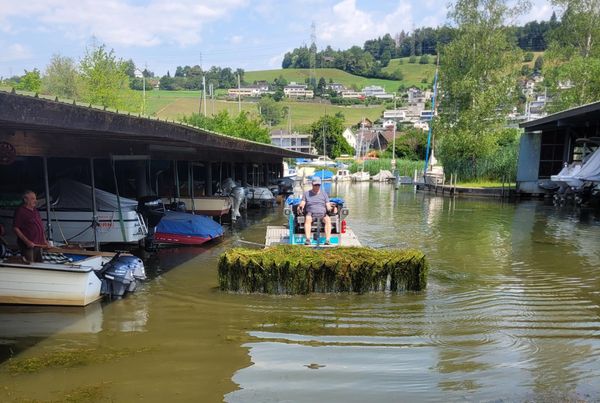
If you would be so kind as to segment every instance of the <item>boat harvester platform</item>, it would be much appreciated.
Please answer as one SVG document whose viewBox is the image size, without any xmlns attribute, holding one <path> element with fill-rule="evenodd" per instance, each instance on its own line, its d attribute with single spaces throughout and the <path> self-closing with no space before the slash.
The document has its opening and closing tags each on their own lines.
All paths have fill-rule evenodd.
<svg viewBox="0 0 600 403">
<path fill-rule="evenodd" d="M 288 227 L 284 226 L 267 226 L 265 245 L 267 247 L 282 244 L 288 245 L 293 244 L 304 246 L 305 238 L 304 234 L 295 233 L 293 243 L 290 239 L 290 231 Z M 351 247 L 362 246 L 354 233 L 350 228 L 346 228 L 345 233 L 331 233 L 331 245 L 325 245 L 325 238 L 323 233 L 318 242 L 314 239 L 311 239 L 311 246 L 316 248 L 316 246 L 329 248 L 330 247 L 337 247 L 341 246 L 346 247 Z"/>
</svg>

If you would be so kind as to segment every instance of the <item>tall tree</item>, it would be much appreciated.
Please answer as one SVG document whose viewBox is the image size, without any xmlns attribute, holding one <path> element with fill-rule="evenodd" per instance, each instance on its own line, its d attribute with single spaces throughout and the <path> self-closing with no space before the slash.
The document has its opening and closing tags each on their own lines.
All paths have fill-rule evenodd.
<svg viewBox="0 0 600 403">
<path fill-rule="evenodd" d="M 544 70 L 549 82 L 554 99 L 550 109 L 556 111 L 600 100 L 600 0 L 553 0 L 553 4 L 562 8 L 563 12 L 561 25 L 553 31 L 551 46 L 545 57 Z"/>
<path fill-rule="evenodd" d="M 257 105 L 260 115 L 264 123 L 270 125 L 274 125 L 279 123 L 282 119 L 284 115 L 283 110 L 281 104 L 270 97 L 264 97 L 260 99 Z"/>
<path fill-rule="evenodd" d="M 326 155 L 332 158 L 336 158 L 343 154 L 353 154 L 354 151 L 344 138 L 342 134 L 344 130 L 344 121 L 340 116 L 328 115 L 324 115 L 310 126 L 310 131 L 313 135 L 313 139 L 314 145 L 320 155 L 323 151 L 323 145 L 325 140 Z"/>
<path fill-rule="evenodd" d="M 506 114 L 514 103 L 516 81 L 519 73 L 522 53 L 510 39 L 510 33 L 507 27 L 510 20 L 523 12 L 528 4 L 523 1 L 517 1 L 515 7 L 508 6 L 509 0 L 457 0 L 451 5 L 450 16 L 458 27 L 453 41 L 442 47 L 440 57 L 440 121 L 436 132 L 441 134 L 439 143 L 439 155 L 445 167 L 451 172 L 459 172 L 462 178 L 476 176 L 478 163 L 495 153 L 498 148 L 498 140 L 503 130 Z"/>
<path fill-rule="evenodd" d="M 19 80 L 18 84 L 16 85 L 16 89 L 33 92 L 40 92 L 42 85 L 41 77 L 39 70 L 34 68 L 32 71 L 25 70 L 25 74 Z"/>
<path fill-rule="evenodd" d="M 46 68 L 45 74 L 42 80 L 43 86 L 46 92 L 61 97 L 72 99 L 78 98 L 78 92 L 79 75 L 76 64 L 73 59 L 55 54 L 51 58 L 50 62 Z"/>
<path fill-rule="evenodd" d="M 126 73 L 126 69 L 127 65 L 121 60 L 117 58 L 113 50 L 107 51 L 104 44 L 93 49 L 86 49 L 86 53 L 80 63 L 80 67 L 82 83 L 82 97 L 84 101 L 90 103 L 118 109 L 134 109 L 141 105 L 140 98 L 133 95 L 135 92 L 129 90 L 129 79 Z"/>
</svg>

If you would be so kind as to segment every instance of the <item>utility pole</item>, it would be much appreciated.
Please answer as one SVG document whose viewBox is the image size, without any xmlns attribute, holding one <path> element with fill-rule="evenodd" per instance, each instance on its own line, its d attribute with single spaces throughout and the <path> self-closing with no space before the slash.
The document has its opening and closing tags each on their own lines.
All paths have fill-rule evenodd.
<svg viewBox="0 0 600 403">
<path fill-rule="evenodd" d="M 210 83 L 209 86 L 209 91 L 211 98 L 212 112 L 213 117 L 215 113 L 215 107 L 214 92 L 214 88 L 213 83 Z"/>
<path fill-rule="evenodd" d="M 205 76 L 204 74 L 202 78 L 203 96 L 203 109 L 204 115 L 206 118 L 207 114 L 206 95 L 206 83 Z"/>
<path fill-rule="evenodd" d="M 241 113 L 241 82 L 240 75 L 239 72 L 237 76 L 238 86 L 238 113 Z"/>
<path fill-rule="evenodd" d="M 202 114 L 202 91 L 200 91 L 200 100 L 198 112 L 199 115 Z M 200 63 L 200 67 L 202 70 L 202 53 L 201 51 L 199 55 Z"/>
</svg>

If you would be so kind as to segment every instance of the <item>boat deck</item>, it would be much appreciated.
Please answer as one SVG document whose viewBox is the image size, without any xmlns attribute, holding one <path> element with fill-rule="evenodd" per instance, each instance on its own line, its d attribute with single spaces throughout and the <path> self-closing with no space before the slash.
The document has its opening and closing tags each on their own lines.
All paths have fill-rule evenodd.
<svg viewBox="0 0 600 403">
<path fill-rule="evenodd" d="M 326 248 L 342 246 L 346 247 L 357 246 L 361 246 L 359 240 L 351 229 L 347 228 L 345 233 L 341 234 L 331 234 L 331 245 L 324 245 L 325 237 L 322 235 L 318 243 L 313 239 L 310 246 L 315 247 L 317 246 Z M 290 244 L 289 231 L 287 227 L 283 226 L 268 226 L 267 228 L 265 245 L 267 247 L 280 244 Z M 295 243 L 304 247 L 305 236 L 302 234 L 295 234 Z"/>
</svg>

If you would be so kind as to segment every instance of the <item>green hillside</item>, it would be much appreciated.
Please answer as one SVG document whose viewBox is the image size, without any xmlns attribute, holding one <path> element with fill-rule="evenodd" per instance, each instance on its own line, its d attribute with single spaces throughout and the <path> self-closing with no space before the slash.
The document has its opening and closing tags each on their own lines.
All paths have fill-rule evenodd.
<svg viewBox="0 0 600 403">
<path fill-rule="evenodd" d="M 393 59 L 390 62 L 386 67 L 382 69 L 384 72 L 391 73 L 397 70 L 401 71 L 404 77 L 401 82 L 405 87 L 416 86 L 421 87 L 425 85 L 431 87 L 434 78 L 435 70 L 435 58 L 430 56 L 430 64 L 419 64 L 419 57 L 416 58 L 416 63 L 409 63 L 409 58 Z M 422 82 L 426 79 L 426 83 Z"/>
<path fill-rule="evenodd" d="M 283 100 L 281 105 L 289 107 L 292 127 L 298 129 L 314 122 L 325 114 L 335 114 L 340 112 L 344 115 L 347 126 L 356 124 L 364 117 L 374 120 L 380 118 L 384 109 L 382 105 L 367 107 L 347 107 L 308 102 L 300 102 Z M 147 105 L 146 110 L 148 115 L 157 116 L 163 119 L 171 119 L 178 120 L 183 116 L 198 113 L 200 106 L 200 91 L 160 91 L 156 90 L 147 93 Z M 207 114 L 212 115 L 226 109 L 231 115 L 237 115 L 239 107 L 237 101 L 213 100 L 207 100 Z M 242 101 L 241 109 L 248 112 L 253 116 L 258 117 L 258 110 L 256 102 Z M 272 127 L 276 128 L 287 128 L 288 124 L 287 120 Z"/>
<path fill-rule="evenodd" d="M 319 80 L 322 76 L 328 83 L 330 79 L 337 83 L 340 83 L 349 88 L 355 87 L 359 90 L 368 85 L 379 85 L 386 89 L 387 92 L 396 92 L 401 83 L 398 81 L 368 78 L 353 75 L 338 69 L 327 68 L 325 69 L 315 69 L 316 80 Z M 248 71 L 244 75 L 244 80 L 249 83 L 260 80 L 265 80 L 272 82 L 278 77 L 283 76 L 289 82 L 294 81 L 300 83 L 304 83 L 306 79 L 310 77 L 310 69 L 278 69 L 274 70 Z"/>
</svg>

